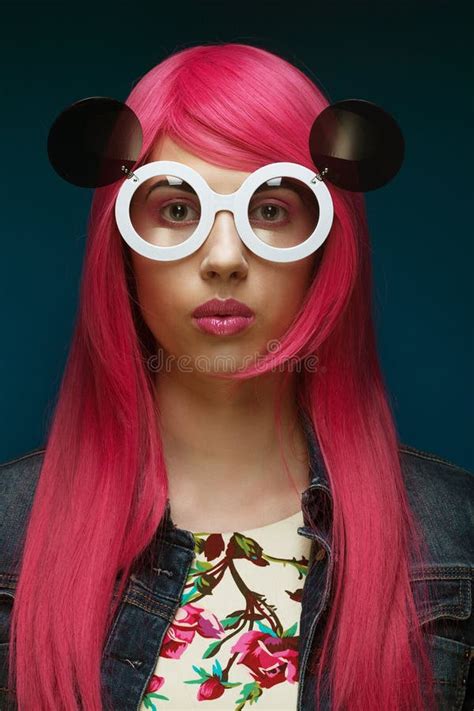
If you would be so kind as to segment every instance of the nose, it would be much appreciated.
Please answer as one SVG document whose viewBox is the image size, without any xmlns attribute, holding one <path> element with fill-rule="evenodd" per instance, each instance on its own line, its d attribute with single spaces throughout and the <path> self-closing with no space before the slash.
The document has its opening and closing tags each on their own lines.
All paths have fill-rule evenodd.
<svg viewBox="0 0 474 711">
<path fill-rule="evenodd" d="M 247 273 L 248 268 L 247 255 L 249 250 L 240 237 L 235 224 L 233 213 L 228 210 L 219 210 L 216 214 L 210 233 L 202 246 L 203 253 L 202 266 L 203 273 L 210 277 L 219 274 L 224 277 L 235 274 L 241 277 Z"/>
</svg>

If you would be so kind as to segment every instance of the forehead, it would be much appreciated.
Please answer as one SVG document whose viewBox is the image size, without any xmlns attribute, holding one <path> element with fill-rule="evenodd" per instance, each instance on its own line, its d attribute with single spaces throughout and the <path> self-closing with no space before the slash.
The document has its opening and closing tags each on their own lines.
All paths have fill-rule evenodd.
<svg viewBox="0 0 474 711">
<path fill-rule="evenodd" d="M 251 173 L 226 168 L 207 162 L 201 158 L 190 152 L 175 142 L 169 136 L 162 136 L 151 152 L 149 156 L 148 162 L 161 160 L 166 161 L 176 161 L 184 164 L 196 170 L 207 182 L 210 187 L 217 192 L 225 194 L 233 192 L 239 188 L 243 181 Z"/>
</svg>

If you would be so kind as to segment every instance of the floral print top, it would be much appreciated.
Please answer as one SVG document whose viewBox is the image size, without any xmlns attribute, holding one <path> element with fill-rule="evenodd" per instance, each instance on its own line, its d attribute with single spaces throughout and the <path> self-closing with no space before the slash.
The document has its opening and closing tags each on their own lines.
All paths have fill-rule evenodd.
<svg viewBox="0 0 474 711">
<path fill-rule="evenodd" d="M 258 705 L 258 709 L 288 711 L 296 708 L 298 681 L 298 646 L 302 591 L 308 568 L 311 540 L 297 533 L 297 528 L 304 524 L 301 510 L 289 517 L 264 526 L 239 532 L 209 533 L 193 533 L 195 541 L 195 555 L 175 617 L 165 633 L 156 666 L 141 702 L 140 711 L 182 711 L 211 708 L 215 711 L 249 711 Z"/>
</svg>

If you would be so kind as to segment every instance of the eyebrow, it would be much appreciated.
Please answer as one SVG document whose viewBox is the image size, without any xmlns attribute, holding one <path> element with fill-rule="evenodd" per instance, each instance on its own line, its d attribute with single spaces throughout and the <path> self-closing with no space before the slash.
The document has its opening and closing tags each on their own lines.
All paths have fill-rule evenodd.
<svg viewBox="0 0 474 711">
<path fill-rule="evenodd" d="M 173 183 L 166 180 L 160 180 L 152 185 L 147 192 L 146 197 L 147 200 L 152 191 L 153 191 L 157 188 L 162 187 L 173 187 L 180 190 L 188 192 L 195 193 L 195 191 L 189 184 L 182 182 L 178 184 Z"/>
<path fill-rule="evenodd" d="M 150 194 L 156 189 L 160 187 L 173 187 L 176 189 L 195 194 L 195 190 L 187 183 L 183 181 L 178 183 L 162 179 L 152 185 L 147 192 L 145 199 L 146 201 Z M 274 178 L 265 182 L 256 189 L 253 194 L 262 192 L 276 188 L 285 188 L 294 192 L 301 197 L 298 189 L 290 184 L 285 184 L 285 181 L 283 177 L 283 184 L 277 185 L 273 182 L 278 178 Z M 269 182 L 273 184 L 268 184 Z"/>
</svg>

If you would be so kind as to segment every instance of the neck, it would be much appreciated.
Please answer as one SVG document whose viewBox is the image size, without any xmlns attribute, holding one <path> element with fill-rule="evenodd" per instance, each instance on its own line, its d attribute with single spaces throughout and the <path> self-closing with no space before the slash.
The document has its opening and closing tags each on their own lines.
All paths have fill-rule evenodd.
<svg viewBox="0 0 474 711">
<path fill-rule="evenodd" d="M 161 373 L 155 384 L 160 426 L 170 490 L 186 490 L 188 494 L 210 492 L 228 502 L 230 494 L 234 497 L 237 485 L 240 495 L 258 496 L 269 491 L 289 492 L 290 486 L 281 456 L 279 439 L 274 420 L 275 404 L 278 382 L 274 374 L 266 374 L 260 378 L 242 382 L 237 385 L 214 378 L 200 378 L 190 373 Z M 291 475 L 299 492 L 307 488 L 309 463 L 305 435 L 299 423 L 294 380 L 286 390 L 281 403 L 281 446 Z"/>
</svg>

